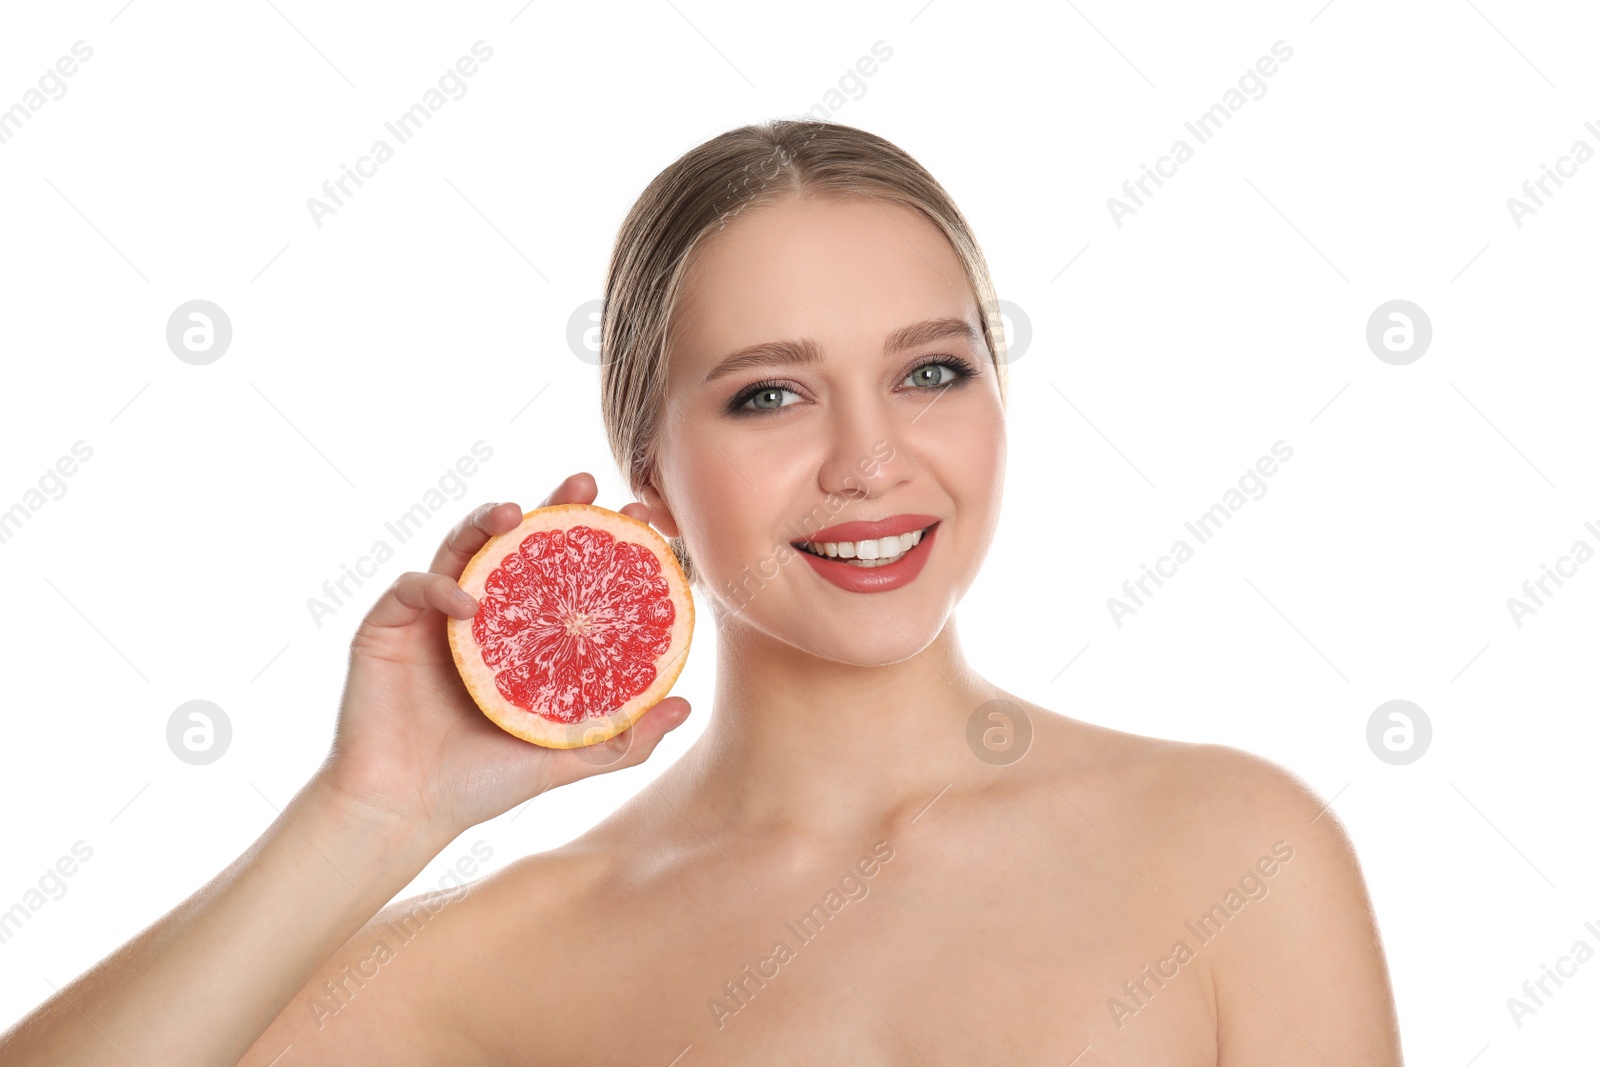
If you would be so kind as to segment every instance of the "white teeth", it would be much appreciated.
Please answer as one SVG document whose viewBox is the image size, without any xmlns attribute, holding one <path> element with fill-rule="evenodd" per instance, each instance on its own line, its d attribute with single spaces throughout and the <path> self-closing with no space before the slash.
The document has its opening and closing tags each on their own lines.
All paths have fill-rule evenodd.
<svg viewBox="0 0 1600 1067">
<path fill-rule="evenodd" d="M 806 547 L 816 554 L 831 558 L 852 559 L 860 561 L 857 565 L 867 567 L 877 566 L 892 562 L 919 543 L 924 531 L 918 530 L 903 534 L 854 542 L 809 542 Z"/>
</svg>

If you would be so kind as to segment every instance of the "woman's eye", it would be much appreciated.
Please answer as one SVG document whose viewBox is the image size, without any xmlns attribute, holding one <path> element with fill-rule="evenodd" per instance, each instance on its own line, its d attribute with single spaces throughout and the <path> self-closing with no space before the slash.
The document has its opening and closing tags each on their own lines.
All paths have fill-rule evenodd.
<svg viewBox="0 0 1600 1067">
<path fill-rule="evenodd" d="M 906 380 L 917 387 L 934 387 L 946 384 L 959 376 L 954 368 L 947 364 L 941 363 L 928 363 L 911 372 Z M 942 377 L 941 372 L 947 375 Z"/>
<path fill-rule="evenodd" d="M 798 398 L 798 394 L 792 390 L 780 387 L 765 387 L 749 395 L 741 406 L 745 410 L 775 410 L 785 405 L 782 400 L 784 393 Z"/>
<path fill-rule="evenodd" d="M 773 381 L 753 383 L 728 402 L 727 413 L 737 415 L 776 411 L 805 400 L 797 391 Z M 929 391 L 955 385 L 974 376 L 973 368 L 964 360 L 956 357 L 930 361 L 915 368 L 904 380 L 914 390 Z M 787 401 L 783 398 L 787 395 L 793 399 Z"/>
</svg>

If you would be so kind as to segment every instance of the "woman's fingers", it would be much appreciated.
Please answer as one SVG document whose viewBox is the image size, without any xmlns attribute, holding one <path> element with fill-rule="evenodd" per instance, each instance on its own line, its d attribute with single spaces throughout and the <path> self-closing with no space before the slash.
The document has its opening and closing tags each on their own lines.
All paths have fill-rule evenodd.
<svg viewBox="0 0 1600 1067">
<path fill-rule="evenodd" d="M 593 504 L 598 493 L 597 483 L 591 473 L 578 471 L 561 482 L 539 506 L 544 507 L 572 503 Z"/>
<path fill-rule="evenodd" d="M 642 764 L 651 756 L 664 736 L 687 719 L 692 709 L 685 698 L 670 695 L 648 710 L 642 718 L 627 730 L 605 742 L 569 750 L 550 750 L 550 756 L 556 761 L 550 769 L 558 776 L 559 785 L 597 774 Z"/>
<path fill-rule="evenodd" d="M 446 575 L 453 579 L 459 578 L 466 565 L 492 536 L 512 530 L 520 522 L 523 514 L 518 506 L 510 502 L 481 505 L 452 528 L 441 544 L 429 568 L 430 572 Z"/>
<path fill-rule="evenodd" d="M 692 711 L 691 706 L 685 698 L 676 696 L 669 696 L 651 708 L 634 728 L 643 725 L 652 733 L 654 741 L 659 741 L 661 737 L 683 723 Z"/>
<path fill-rule="evenodd" d="M 429 570 L 458 580 L 466 565 L 491 537 L 514 529 L 521 521 L 524 513 L 513 502 L 481 505 L 451 529 L 439 547 Z M 594 479 L 588 472 L 579 472 L 570 476 L 557 486 L 538 507 L 569 503 L 593 503 L 599 490 Z"/>
<path fill-rule="evenodd" d="M 452 577 L 441 572 L 404 572 L 379 599 L 364 620 L 364 624 L 382 628 L 407 626 L 413 623 L 427 610 L 436 610 L 453 617 L 470 618 L 476 613 L 477 603 L 472 597 L 461 590 Z"/>
</svg>

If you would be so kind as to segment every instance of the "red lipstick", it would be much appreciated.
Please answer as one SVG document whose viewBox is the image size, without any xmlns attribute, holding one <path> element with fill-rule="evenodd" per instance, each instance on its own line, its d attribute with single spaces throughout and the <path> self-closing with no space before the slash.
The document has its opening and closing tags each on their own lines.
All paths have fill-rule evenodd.
<svg viewBox="0 0 1600 1067">
<path fill-rule="evenodd" d="M 799 553 L 820 577 L 849 592 L 864 593 L 886 592 L 906 586 L 919 575 L 931 552 L 939 526 L 936 517 L 921 515 L 898 515 L 883 520 L 851 522 L 823 528 L 805 540 L 811 542 L 858 541 L 901 534 L 925 529 L 920 541 L 893 563 L 872 567 L 862 567 L 845 559 L 820 556 L 801 548 Z"/>
<path fill-rule="evenodd" d="M 939 521 L 934 515 L 902 514 L 878 520 L 868 521 L 854 521 L 823 528 L 794 543 L 811 542 L 835 542 L 856 541 L 908 533 L 931 526 Z"/>
</svg>

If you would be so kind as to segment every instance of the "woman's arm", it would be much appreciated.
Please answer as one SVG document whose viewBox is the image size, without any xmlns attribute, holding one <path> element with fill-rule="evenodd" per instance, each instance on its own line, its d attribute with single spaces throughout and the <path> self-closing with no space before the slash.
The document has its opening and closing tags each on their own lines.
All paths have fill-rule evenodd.
<svg viewBox="0 0 1600 1067">
<path fill-rule="evenodd" d="M 448 645 L 445 617 L 472 618 L 478 604 L 456 584 L 466 564 L 491 536 L 516 528 L 523 514 L 515 504 L 483 505 L 451 529 L 428 572 L 406 572 L 382 595 L 356 631 L 333 744 L 323 765 L 264 834 L 215 879 L 0 1036 L 0 1061 L 8 1067 L 66 1067 L 105 1063 L 191 1067 L 237 1064 L 269 1028 L 334 953 L 352 949 L 351 938 L 449 842 L 467 829 L 555 787 L 644 762 L 665 733 L 685 720 L 690 707 L 682 697 L 667 697 L 618 740 L 627 753 L 603 767 L 569 750 L 546 749 L 513 737 L 488 720 L 466 692 Z M 436 1000 L 413 1005 L 413 993 L 381 1023 L 421 1063 L 460 1037 L 434 1015 Z M 566 479 L 542 504 L 593 503 L 598 491 L 592 476 L 582 472 Z M 345 1063 L 364 1053 L 359 1027 L 347 1026 L 315 1053 Z M 648 522 L 644 505 L 628 504 L 622 512 Z"/>
<path fill-rule="evenodd" d="M 236 1063 L 324 961 L 412 879 L 447 842 L 427 837 L 401 820 L 342 801 L 322 778 L 313 778 L 241 857 L 169 913 L 58 992 L 0 1038 L 0 1062 L 16 1065 Z"/>
<path fill-rule="evenodd" d="M 1210 955 L 1217 1010 L 1218 1067 L 1326 1067 L 1326 1063 L 1397 1067 L 1403 1062 L 1395 1002 L 1373 906 L 1351 841 L 1331 808 L 1299 779 L 1271 762 L 1224 746 L 1207 746 L 1209 781 L 1226 783 L 1212 809 L 1219 834 L 1212 853 L 1223 859 L 1213 872 L 1211 895 L 1197 912 L 1224 927 L 1199 955 Z"/>
</svg>

